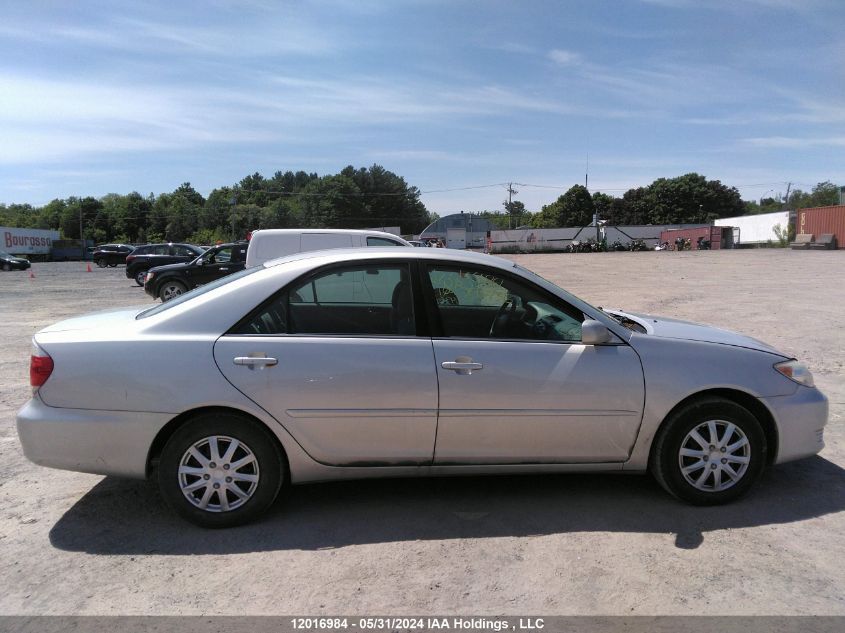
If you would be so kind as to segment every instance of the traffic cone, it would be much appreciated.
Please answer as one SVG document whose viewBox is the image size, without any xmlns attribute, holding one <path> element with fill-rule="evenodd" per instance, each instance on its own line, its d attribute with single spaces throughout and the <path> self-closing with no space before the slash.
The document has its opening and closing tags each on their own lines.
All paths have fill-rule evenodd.
<svg viewBox="0 0 845 633">
<path fill-rule="evenodd" d="M 91 273 L 92 271 L 92 269 L 90 264 L 91 263 L 87 264 L 87 268 L 86 272 Z"/>
<path fill-rule="evenodd" d="M 34 271 L 30 271 L 29 276 L 30 279 L 35 279 L 36 277 Z"/>
</svg>

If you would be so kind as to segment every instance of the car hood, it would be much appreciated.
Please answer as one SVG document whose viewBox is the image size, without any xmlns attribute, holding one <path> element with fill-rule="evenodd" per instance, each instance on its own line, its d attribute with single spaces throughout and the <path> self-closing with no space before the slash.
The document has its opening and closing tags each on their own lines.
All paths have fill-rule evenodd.
<svg viewBox="0 0 845 633">
<path fill-rule="evenodd" d="M 158 273 L 175 270 L 184 270 L 188 268 L 194 268 L 193 263 L 196 260 L 192 260 L 188 262 L 181 262 L 170 264 L 163 265 L 159 266 L 155 266 L 149 269 L 149 272 Z"/>
<path fill-rule="evenodd" d="M 102 330 L 120 328 L 125 328 L 127 324 L 134 322 L 136 315 L 141 311 L 151 306 L 147 305 L 142 307 L 111 309 L 95 312 L 60 321 L 41 330 L 36 334 L 42 334 L 68 331 L 91 330 Z"/>
<path fill-rule="evenodd" d="M 791 358 L 769 345 L 751 337 L 727 330 L 697 323 L 650 315 L 631 313 L 620 310 L 614 310 L 604 309 L 607 314 L 629 318 L 641 324 L 646 330 L 648 335 L 669 338 L 689 340 L 728 345 L 761 351 L 778 355 L 787 358 Z"/>
</svg>

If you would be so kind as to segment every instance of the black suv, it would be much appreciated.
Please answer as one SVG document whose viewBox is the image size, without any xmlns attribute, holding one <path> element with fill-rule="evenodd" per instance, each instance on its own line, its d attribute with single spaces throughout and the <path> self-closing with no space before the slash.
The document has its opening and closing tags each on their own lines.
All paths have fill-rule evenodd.
<svg viewBox="0 0 845 633">
<path fill-rule="evenodd" d="M 96 247 L 92 254 L 92 258 L 95 264 L 99 267 L 104 268 L 108 266 L 115 267 L 119 264 L 125 264 L 127 256 L 132 253 L 135 247 L 123 244 L 104 244 Z"/>
<path fill-rule="evenodd" d="M 206 251 L 195 245 L 176 243 L 163 243 L 161 244 L 150 244 L 138 247 L 126 257 L 126 276 L 134 280 L 139 286 L 143 286 L 147 271 L 154 267 L 168 264 L 190 262 Z"/>
<path fill-rule="evenodd" d="M 241 270 L 245 267 L 246 254 L 249 242 L 235 242 L 216 246 L 211 248 L 200 257 L 191 262 L 161 266 L 149 270 L 144 287 L 146 292 L 153 297 L 166 301 L 198 286 Z"/>
</svg>

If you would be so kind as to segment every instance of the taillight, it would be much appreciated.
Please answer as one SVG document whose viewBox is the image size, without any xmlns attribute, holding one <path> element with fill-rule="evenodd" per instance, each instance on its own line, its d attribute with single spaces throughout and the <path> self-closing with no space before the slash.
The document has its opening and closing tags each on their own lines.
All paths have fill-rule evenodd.
<svg viewBox="0 0 845 633">
<path fill-rule="evenodd" d="M 33 341 L 32 352 L 30 366 L 30 383 L 34 390 L 42 386 L 50 376 L 54 368 L 53 359 L 41 348 Z"/>
<path fill-rule="evenodd" d="M 128 255 L 126 258 L 126 262 L 129 263 L 133 261 L 137 256 L 133 255 Z"/>
</svg>

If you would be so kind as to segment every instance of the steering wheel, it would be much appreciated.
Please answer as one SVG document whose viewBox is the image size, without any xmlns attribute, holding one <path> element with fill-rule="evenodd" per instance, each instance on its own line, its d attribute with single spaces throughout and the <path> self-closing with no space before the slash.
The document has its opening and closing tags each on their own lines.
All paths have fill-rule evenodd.
<svg viewBox="0 0 845 633">
<path fill-rule="evenodd" d="M 507 328 L 510 323 L 521 318 L 525 311 L 521 297 L 515 295 L 509 294 L 504 302 L 499 309 L 492 323 L 489 333 L 490 337 L 494 338 L 506 334 Z"/>
<path fill-rule="evenodd" d="M 446 288 L 441 288 L 439 287 L 434 289 L 435 298 L 438 305 L 443 305 L 452 306 L 459 305 L 459 300 L 456 294 L 452 291 Z"/>
</svg>

